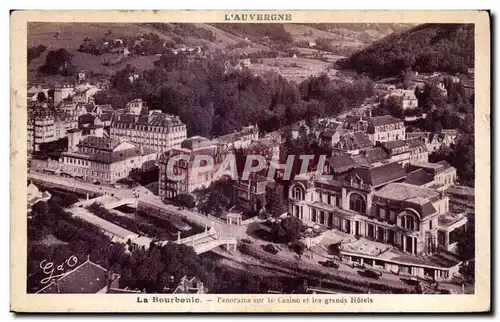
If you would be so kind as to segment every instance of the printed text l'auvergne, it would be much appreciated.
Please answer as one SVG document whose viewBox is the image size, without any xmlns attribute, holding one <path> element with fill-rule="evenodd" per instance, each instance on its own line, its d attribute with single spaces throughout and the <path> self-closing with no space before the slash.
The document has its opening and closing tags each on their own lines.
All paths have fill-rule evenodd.
<svg viewBox="0 0 500 322">
<path fill-rule="evenodd" d="M 291 21 L 292 19 L 292 15 L 290 14 L 248 14 L 244 13 L 246 14 L 225 14 L 224 17 L 224 21 Z"/>
</svg>

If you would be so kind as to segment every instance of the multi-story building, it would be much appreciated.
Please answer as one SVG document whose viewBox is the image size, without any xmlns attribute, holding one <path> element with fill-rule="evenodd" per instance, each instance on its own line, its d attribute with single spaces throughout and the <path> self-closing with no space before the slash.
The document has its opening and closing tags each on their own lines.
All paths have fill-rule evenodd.
<svg viewBox="0 0 500 322">
<path fill-rule="evenodd" d="M 214 176 L 222 163 L 223 159 L 227 155 L 227 150 L 222 149 L 208 139 L 200 136 L 195 136 L 184 140 L 179 148 L 172 148 L 160 155 L 158 160 L 159 174 L 159 195 L 162 200 L 171 199 L 182 193 L 191 193 L 197 189 L 207 188 L 214 181 L 220 179 Z M 201 171 L 207 166 L 206 159 L 195 163 L 196 156 L 211 156 L 215 163 L 205 171 Z M 170 159 L 181 155 L 184 157 L 170 165 L 173 168 L 169 169 L 169 165 Z M 182 180 L 172 180 L 171 174 L 183 176 Z M 193 175 L 194 171 L 197 175 Z"/>
<path fill-rule="evenodd" d="M 69 98 L 75 94 L 75 89 L 73 85 L 63 85 L 59 86 L 56 86 L 54 90 L 54 106 L 58 106 L 63 100 Z"/>
<path fill-rule="evenodd" d="M 396 140 L 392 141 L 388 141 L 379 143 L 379 144 L 387 153 L 391 161 L 399 162 L 404 165 L 409 162 L 410 158 L 410 149 L 408 145 L 405 141 L 401 140 Z"/>
<path fill-rule="evenodd" d="M 28 152 L 39 151 L 40 149 L 40 145 L 46 143 L 56 141 L 65 137 L 68 130 L 78 127 L 78 122 L 74 118 L 74 117 L 63 112 L 56 112 L 47 108 L 30 111 L 28 114 L 28 123 L 27 127 L 28 135 Z"/>
<path fill-rule="evenodd" d="M 127 141 L 161 153 L 171 149 L 180 147 L 182 141 L 186 140 L 187 134 L 186 125 L 180 121 L 179 117 L 155 111 L 151 111 L 145 115 L 127 114 L 115 114 L 111 121 L 110 134 L 111 138 Z M 137 112 L 140 107 L 134 106 L 132 111 Z"/>
<path fill-rule="evenodd" d="M 333 153 L 347 153 L 351 155 L 357 155 L 362 151 L 373 147 L 373 145 L 366 134 L 362 132 L 358 131 L 359 132 L 349 132 L 345 133 L 340 137 L 338 141 L 333 147 Z"/>
<path fill-rule="evenodd" d="M 409 162 L 428 162 L 428 158 L 429 154 L 426 144 L 421 139 L 415 138 L 417 139 L 411 139 L 405 140 L 405 142 L 408 146 L 409 147 L 410 157 Z"/>
<path fill-rule="evenodd" d="M 266 176 L 257 175 L 252 177 L 247 180 L 239 180 L 233 184 L 233 203 L 241 208 L 255 211 L 259 211 L 265 205 L 265 201 L 266 187 L 270 182 Z"/>
<path fill-rule="evenodd" d="M 247 126 L 249 127 L 244 127 L 241 131 L 224 135 L 216 138 L 214 141 L 216 143 L 227 149 L 246 149 L 254 140 L 258 140 L 259 136 L 259 131 L 257 126 Z"/>
<path fill-rule="evenodd" d="M 125 109 L 126 113 L 138 116 L 139 115 L 149 114 L 148 113 L 148 107 L 145 102 L 141 99 L 135 99 L 133 100 L 128 102 L 126 105 Z"/>
<path fill-rule="evenodd" d="M 88 136 L 82 139 L 81 130 L 76 129 L 69 132 L 68 141 L 68 152 L 63 152 L 56 162 L 46 160 L 32 160 L 32 169 L 36 171 L 45 171 L 49 170 L 52 172 L 73 177 L 77 177 L 87 181 L 110 184 L 128 176 L 131 170 L 136 168 L 146 171 L 153 167 L 157 158 L 157 153 L 153 151 L 134 145 L 130 143 L 104 137 Z"/>
<path fill-rule="evenodd" d="M 447 162 L 443 160 L 436 163 L 422 162 L 414 162 L 410 164 L 410 170 L 416 170 L 421 169 L 434 176 L 434 182 L 436 186 L 449 186 L 454 184 L 457 178 L 457 173 L 456 169 Z"/>
<path fill-rule="evenodd" d="M 403 120 L 401 120 L 389 115 L 385 115 L 383 116 L 373 117 L 369 119 L 368 124 L 367 130 L 366 131 L 369 139 L 374 145 L 378 142 L 384 142 L 396 140 L 401 140 L 405 139 L 405 128 Z"/>
<path fill-rule="evenodd" d="M 413 109 L 418 107 L 418 100 L 415 94 L 414 90 L 394 89 L 384 98 L 387 99 L 390 97 L 395 97 L 399 99 L 400 100 L 401 108 L 404 110 L 409 109 Z"/>
<path fill-rule="evenodd" d="M 332 172 L 341 174 L 335 176 L 333 180 L 316 179 L 312 176 L 296 177 L 289 191 L 289 212 L 300 219 L 307 225 L 321 225 L 331 229 L 340 231 L 343 237 L 339 249 L 343 262 L 362 265 L 392 272 L 403 276 L 407 275 L 435 280 L 450 279 L 454 273 L 458 272 L 459 262 L 452 254 L 444 253 L 453 250 L 462 231 L 466 228 L 467 217 L 463 213 L 459 214 L 449 212 L 448 198 L 442 191 L 413 185 L 401 182 L 405 179 L 404 169 L 397 163 L 391 163 L 371 168 L 351 166 L 336 167 Z"/>
</svg>

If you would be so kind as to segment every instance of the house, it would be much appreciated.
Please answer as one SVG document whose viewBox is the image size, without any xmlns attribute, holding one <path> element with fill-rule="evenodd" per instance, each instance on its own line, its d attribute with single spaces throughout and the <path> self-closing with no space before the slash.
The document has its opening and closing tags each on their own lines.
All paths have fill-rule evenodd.
<svg viewBox="0 0 500 322">
<path fill-rule="evenodd" d="M 308 46 L 311 47 L 315 47 L 317 45 L 315 41 L 309 41 Z"/>
<path fill-rule="evenodd" d="M 364 132 L 367 130 L 368 124 L 368 120 L 364 117 L 360 115 L 347 115 L 344 120 L 343 124 L 343 128 L 347 130 L 354 131 L 360 131 Z"/>
<path fill-rule="evenodd" d="M 173 198 L 182 193 L 191 193 L 196 190 L 206 188 L 214 181 L 221 178 L 214 177 L 228 152 L 210 140 L 200 136 L 194 136 L 182 141 L 181 146 L 172 148 L 161 154 L 158 160 L 159 174 L 159 196 L 163 201 Z M 210 170 L 200 172 L 199 168 L 204 168 L 207 164 L 195 163 L 199 155 L 210 156 L 214 159 L 214 163 Z M 183 175 L 182 180 L 172 180 L 171 175 L 172 170 L 175 175 Z M 173 165 L 173 169 L 168 169 L 169 163 L 171 159 L 177 160 Z"/>
<path fill-rule="evenodd" d="M 414 162 L 410 163 L 409 169 L 412 170 L 422 169 L 434 176 L 434 187 L 446 186 L 445 187 L 455 184 L 457 177 L 457 173 L 456 169 L 447 162 L 443 160 L 436 163 L 424 162 Z"/>
<path fill-rule="evenodd" d="M 409 162 L 410 158 L 410 148 L 408 144 L 403 140 L 395 140 L 391 141 L 382 142 L 378 143 L 378 146 L 382 147 L 388 155 L 390 160 L 394 162 L 398 162 L 404 165 Z"/>
<path fill-rule="evenodd" d="M 369 148 L 361 151 L 359 154 L 352 157 L 356 164 L 366 166 L 378 166 L 390 162 L 390 159 L 388 153 L 382 147 L 378 146 L 378 147 Z"/>
<path fill-rule="evenodd" d="M 341 136 L 345 133 L 342 129 L 338 129 L 328 128 L 327 129 L 320 133 L 319 136 L 319 143 L 324 146 L 333 146 L 337 144 L 340 140 Z"/>
<path fill-rule="evenodd" d="M 291 132 L 293 139 L 297 139 L 299 137 L 300 133 L 300 131 L 304 131 L 305 134 L 309 134 L 310 130 L 309 125 L 308 127 L 304 120 L 302 120 L 291 125 Z"/>
<path fill-rule="evenodd" d="M 450 211 L 456 213 L 466 212 L 469 213 L 474 213 L 475 205 L 475 192 L 474 188 L 465 186 L 452 185 L 445 190 L 446 195 L 450 198 Z"/>
<path fill-rule="evenodd" d="M 440 132 L 430 133 L 427 145 L 428 150 L 431 152 L 437 151 L 441 146 L 449 147 L 456 144 L 458 137 L 459 139 L 459 132 L 455 129 L 451 129 L 449 130 L 443 130 Z"/>
<path fill-rule="evenodd" d="M 259 136 L 259 131 L 257 126 L 253 125 L 254 126 L 242 127 L 244 128 L 240 131 L 224 135 L 216 138 L 214 142 L 223 146 L 228 149 L 246 149 L 254 140 L 258 140 Z"/>
<path fill-rule="evenodd" d="M 408 139 L 404 141 L 408 146 L 409 148 L 410 156 L 409 161 L 412 162 L 428 162 L 429 151 L 428 151 L 426 143 L 420 138 L 415 138 L 413 139 Z"/>
<path fill-rule="evenodd" d="M 389 94 L 387 94 L 385 98 L 386 100 L 390 97 L 396 97 L 400 100 L 401 108 L 404 110 L 417 108 L 418 106 L 418 99 L 416 98 L 414 90 L 394 89 L 396 90 L 392 90 Z"/>
<path fill-rule="evenodd" d="M 353 155 L 359 154 L 362 150 L 373 147 L 373 145 L 366 134 L 362 132 L 347 132 L 341 136 L 339 140 L 333 147 L 334 153 L 347 153 Z"/>
<path fill-rule="evenodd" d="M 429 132 L 423 132 L 417 131 L 415 132 L 407 132 L 406 135 L 406 139 L 409 140 L 418 140 L 423 143 L 426 144 L 428 144 L 429 138 L 431 133 Z"/>
<path fill-rule="evenodd" d="M 254 211 L 258 211 L 262 209 L 265 205 L 265 199 L 266 189 L 267 185 L 271 182 L 267 177 L 259 174 L 252 176 L 247 180 L 239 180 L 233 184 L 233 203 L 241 208 Z"/>
<path fill-rule="evenodd" d="M 368 120 L 368 125 L 366 131 L 369 139 L 374 145 L 378 142 L 385 142 L 395 140 L 402 140 L 406 137 L 405 132 L 405 128 L 403 120 L 397 119 L 390 115 L 381 116 L 373 117 Z"/>
</svg>

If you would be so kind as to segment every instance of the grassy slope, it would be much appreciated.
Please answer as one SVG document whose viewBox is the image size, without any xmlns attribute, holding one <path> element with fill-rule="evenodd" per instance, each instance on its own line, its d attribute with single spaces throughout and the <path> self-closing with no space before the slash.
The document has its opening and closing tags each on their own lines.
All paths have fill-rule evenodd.
<svg viewBox="0 0 500 322">
<path fill-rule="evenodd" d="M 108 30 L 112 30 L 114 38 L 133 37 L 145 33 L 152 32 L 158 34 L 163 40 L 170 40 L 177 35 L 171 32 L 160 31 L 153 27 L 146 25 L 115 23 L 90 23 L 86 24 L 76 23 L 29 23 L 28 28 L 28 46 L 46 45 L 49 50 L 65 48 L 74 54 L 73 60 L 77 68 L 92 71 L 103 74 L 112 74 L 130 64 L 142 70 L 153 67 L 153 62 L 159 58 L 154 56 L 140 57 L 134 57 L 117 65 L 111 66 L 103 66 L 101 62 L 113 55 L 107 54 L 100 56 L 95 56 L 78 52 L 77 49 L 86 37 L 95 39 L 103 36 Z M 327 30 L 314 28 L 309 25 L 293 24 L 285 24 L 285 29 L 291 34 L 295 41 L 304 40 L 312 40 L 323 37 L 333 39 L 346 46 L 366 46 L 366 37 L 375 40 L 385 36 L 384 30 L 368 30 L 360 31 L 355 28 L 348 30 L 344 28 L 335 28 L 333 24 L 329 25 Z M 211 50 L 224 49 L 229 45 L 233 45 L 244 40 L 246 35 L 230 33 L 207 24 L 196 24 L 197 27 L 204 28 L 211 31 L 215 36 L 216 40 L 212 42 L 194 37 L 183 37 L 183 42 L 190 46 L 195 46 L 206 44 Z M 29 81 L 57 82 L 61 77 L 41 77 L 36 75 L 36 69 L 44 63 L 46 52 L 32 62 L 29 67 Z M 255 51 L 268 49 L 268 47 L 254 42 L 249 47 L 233 49 L 231 53 L 250 53 Z M 365 33 L 363 42 L 357 38 L 360 33 Z M 58 30 L 60 34 L 56 37 Z"/>
</svg>

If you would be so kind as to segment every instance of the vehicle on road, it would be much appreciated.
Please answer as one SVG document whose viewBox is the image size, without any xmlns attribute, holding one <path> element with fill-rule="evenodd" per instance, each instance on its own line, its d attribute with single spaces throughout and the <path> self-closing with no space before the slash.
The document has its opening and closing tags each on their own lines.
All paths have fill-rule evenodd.
<svg viewBox="0 0 500 322">
<path fill-rule="evenodd" d="M 249 239 L 245 238 L 241 239 L 241 242 L 248 244 L 253 244 L 253 241 Z"/>
<path fill-rule="evenodd" d="M 275 245 L 271 244 L 267 244 L 262 246 L 263 250 L 274 255 L 275 255 L 279 252 L 277 248 L 276 249 Z"/>
<path fill-rule="evenodd" d="M 382 273 L 374 270 L 369 269 L 365 269 L 363 273 L 363 275 L 369 278 L 378 279 L 379 279 L 381 275 L 382 277 Z"/>
</svg>

